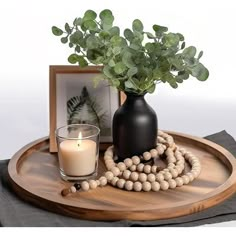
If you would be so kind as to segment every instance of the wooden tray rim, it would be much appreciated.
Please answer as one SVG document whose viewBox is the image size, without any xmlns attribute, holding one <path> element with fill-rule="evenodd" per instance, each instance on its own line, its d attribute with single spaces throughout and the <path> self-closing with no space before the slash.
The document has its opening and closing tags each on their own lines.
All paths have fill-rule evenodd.
<svg viewBox="0 0 236 236">
<path fill-rule="evenodd" d="M 199 198 L 199 200 L 193 204 L 193 202 L 184 200 L 185 204 L 183 205 L 189 210 L 190 204 L 193 212 L 198 212 L 204 209 L 203 203 L 211 199 L 211 204 L 207 208 L 211 207 L 222 202 L 233 194 L 236 190 L 236 159 L 231 153 L 221 146 L 211 141 L 198 137 L 177 132 L 171 131 L 165 131 L 171 135 L 178 136 L 189 139 L 193 140 L 200 143 L 205 146 L 209 146 L 211 149 L 215 149 L 221 155 L 225 157 L 227 168 L 231 169 L 230 175 L 226 181 L 221 185 L 216 188 L 212 191 Z M 69 203 L 65 203 L 63 200 L 55 202 L 50 196 L 47 198 L 40 196 L 40 193 L 35 194 L 30 192 L 30 186 L 25 183 L 21 178 L 17 178 L 18 173 L 17 166 L 16 168 L 18 162 L 22 161 L 21 159 L 30 154 L 26 152 L 33 152 L 29 149 L 36 146 L 36 150 L 45 145 L 44 144 L 49 142 L 49 137 L 43 137 L 32 142 L 26 145 L 17 152 L 12 158 L 9 163 L 8 168 L 9 178 L 11 182 L 15 188 L 23 190 L 26 194 L 32 195 L 36 198 L 45 200 L 51 203 L 59 204 L 71 208 L 76 208 L 79 210 L 89 212 L 103 212 L 105 211 L 99 208 L 94 208 L 90 209 L 79 206 L 73 206 Z M 129 214 L 131 209 L 133 213 L 142 212 L 142 210 L 132 210 L 130 207 L 129 211 L 123 210 L 110 211 L 111 213 L 116 214 L 116 212 L 121 212 Z M 172 207 L 173 212 L 181 207 L 182 200 L 176 206 Z M 186 215 L 183 211 L 183 214 L 173 214 L 170 218 Z M 147 211 L 155 213 L 155 208 L 144 210 Z M 162 208 L 158 207 L 158 212 L 165 211 L 166 208 Z M 158 218 L 161 219 L 168 219 L 166 218 Z M 130 219 L 129 217 L 123 219 Z M 108 212 L 110 210 L 105 210 Z"/>
</svg>

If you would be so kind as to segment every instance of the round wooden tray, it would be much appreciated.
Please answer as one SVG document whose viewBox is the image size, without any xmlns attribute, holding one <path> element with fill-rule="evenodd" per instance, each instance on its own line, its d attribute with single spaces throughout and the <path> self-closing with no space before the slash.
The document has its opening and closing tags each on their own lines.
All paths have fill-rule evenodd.
<svg viewBox="0 0 236 236">
<path fill-rule="evenodd" d="M 61 180 L 59 175 L 57 155 L 49 153 L 49 143 L 48 138 L 41 139 L 29 144 L 16 153 L 10 161 L 8 168 L 11 183 L 16 193 L 22 198 L 47 210 L 83 219 L 96 220 L 109 220 L 109 221 L 126 219 L 133 220 L 149 220 L 166 219 L 190 214 L 198 212 L 218 204 L 233 194 L 236 190 L 236 159 L 226 150 L 220 146 L 204 139 L 174 132 L 167 132 L 174 137 L 175 141 L 179 146 L 184 147 L 198 156 L 202 164 L 202 171 L 199 177 L 190 184 L 173 190 L 154 192 L 130 192 L 109 186 L 92 190 L 88 192 L 80 192 L 64 197 L 60 195 L 61 190 L 71 184 Z M 102 158 L 99 159 L 99 175 L 101 175 L 105 169 Z"/>
</svg>

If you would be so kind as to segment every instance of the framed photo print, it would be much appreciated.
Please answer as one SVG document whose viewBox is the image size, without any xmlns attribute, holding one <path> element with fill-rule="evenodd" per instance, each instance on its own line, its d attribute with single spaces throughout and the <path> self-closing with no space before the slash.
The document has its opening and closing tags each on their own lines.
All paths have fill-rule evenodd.
<svg viewBox="0 0 236 236">
<path fill-rule="evenodd" d="M 103 150 L 112 142 L 112 123 L 113 115 L 125 98 L 123 93 L 119 93 L 116 89 L 108 85 L 107 81 L 102 79 L 101 67 L 97 66 L 89 66 L 85 68 L 81 68 L 78 66 L 50 66 L 50 152 L 57 152 L 57 148 L 55 134 L 56 129 L 62 126 L 72 124 L 92 124 L 100 128 L 100 149 Z M 94 84 L 94 80 L 99 78 L 99 83 L 95 88 Z"/>
</svg>

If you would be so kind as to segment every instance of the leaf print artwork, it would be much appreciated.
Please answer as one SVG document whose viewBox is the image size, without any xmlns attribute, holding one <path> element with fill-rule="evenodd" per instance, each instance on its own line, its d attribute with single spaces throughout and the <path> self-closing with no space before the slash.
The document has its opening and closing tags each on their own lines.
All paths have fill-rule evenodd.
<svg viewBox="0 0 236 236">
<path fill-rule="evenodd" d="M 79 96 L 75 96 L 71 98 L 67 101 L 67 123 L 68 125 L 73 124 L 91 124 L 97 126 L 101 129 L 101 134 L 102 136 L 106 136 L 111 135 L 111 128 L 107 127 L 107 112 L 97 101 L 96 97 L 91 97 L 86 86 L 84 86 Z"/>
</svg>

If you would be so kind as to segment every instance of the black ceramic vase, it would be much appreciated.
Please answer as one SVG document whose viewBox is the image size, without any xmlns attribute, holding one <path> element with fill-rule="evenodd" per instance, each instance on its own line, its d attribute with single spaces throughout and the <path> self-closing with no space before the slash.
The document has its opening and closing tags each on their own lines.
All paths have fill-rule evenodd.
<svg viewBox="0 0 236 236">
<path fill-rule="evenodd" d="M 126 158 L 131 157 L 134 155 L 141 155 L 143 152 L 148 151 L 156 146 L 157 132 L 158 125 L 157 124 L 157 117 L 155 112 L 147 103 L 144 98 L 144 95 L 139 95 L 128 93 L 126 93 L 127 97 L 124 103 L 115 113 L 113 119 L 113 142 L 115 151 L 120 161 L 124 160 Z"/>
</svg>

